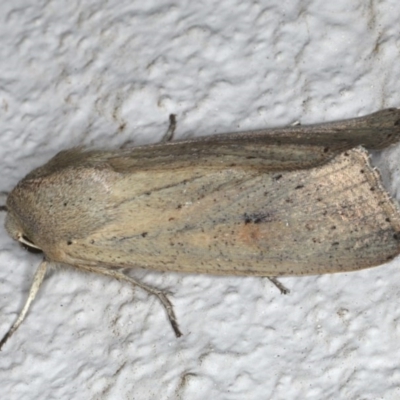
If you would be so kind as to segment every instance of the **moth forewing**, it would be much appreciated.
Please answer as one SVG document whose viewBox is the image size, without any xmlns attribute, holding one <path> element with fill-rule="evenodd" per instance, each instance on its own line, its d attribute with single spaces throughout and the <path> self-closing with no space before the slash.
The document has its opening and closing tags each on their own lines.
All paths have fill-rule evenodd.
<svg viewBox="0 0 400 400">
<path fill-rule="evenodd" d="M 46 260 L 38 270 L 26 304 L 18 319 L 0 344 L 0 348 L 21 323 L 40 285 L 47 262 L 62 264 L 128 281 L 157 296 L 163 304 L 177 336 L 180 334 L 171 304 L 162 292 L 142 284 L 119 272 L 114 268 L 141 267 L 191 273 L 271 276 L 317 274 L 355 270 L 375 266 L 393 258 L 399 253 L 400 212 L 381 185 L 379 174 L 371 167 L 366 151 L 360 145 L 377 150 L 400 139 L 400 110 L 388 109 L 362 118 L 308 127 L 295 127 L 216 136 L 116 151 L 88 151 L 73 149 L 59 153 L 45 165 L 34 170 L 18 183 L 7 199 L 6 229 L 13 238 L 42 250 Z"/>
<path fill-rule="evenodd" d="M 187 169 L 169 174 L 173 179 L 165 178 L 164 186 L 151 186 L 148 192 L 131 196 L 129 191 L 122 192 L 121 187 L 131 187 L 135 182 L 144 187 L 146 177 L 139 173 L 116 179 L 116 184 L 111 186 L 111 192 L 119 195 L 110 197 L 110 201 L 118 206 L 102 211 L 103 224 L 84 237 L 70 235 L 69 240 L 62 240 L 56 246 L 65 257 L 56 261 L 73 264 L 152 268 L 162 271 L 175 271 L 195 273 L 273 276 L 315 274 L 354 270 L 378 265 L 394 257 L 399 251 L 400 214 L 397 207 L 381 186 L 378 173 L 371 167 L 366 152 L 359 147 L 340 154 L 329 162 L 318 168 L 283 172 L 279 174 L 233 168 L 219 171 L 198 171 L 194 168 L 189 175 Z M 164 172 L 158 172 L 154 181 L 159 183 Z"/>
<path fill-rule="evenodd" d="M 346 120 L 308 126 L 295 126 L 283 128 L 267 129 L 244 132 L 215 135 L 192 139 L 139 147 L 127 151 L 128 158 L 121 158 L 125 153 L 118 152 L 119 161 L 114 160 L 114 168 L 124 172 L 131 168 L 145 170 L 161 169 L 166 165 L 174 164 L 183 168 L 196 164 L 205 168 L 230 168 L 232 164 L 240 165 L 244 168 L 255 168 L 259 170 L 276 171 L 283 171 L 315 167 L 326 162 L 339 153 L 360 145 L 371 150 L 381 149 L 399 141 L 400 137 L 400 109 L 390 108 L 362 117 Z M 113 158 L 115 153 L 109 153 L 107 157 Z"/>
</svg>

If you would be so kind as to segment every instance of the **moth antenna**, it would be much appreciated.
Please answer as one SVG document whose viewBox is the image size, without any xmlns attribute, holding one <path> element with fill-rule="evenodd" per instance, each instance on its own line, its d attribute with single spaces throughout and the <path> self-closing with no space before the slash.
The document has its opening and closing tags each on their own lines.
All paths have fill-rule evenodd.
<svg viewBox="0 0 400 400">
<path fill-rule="evenodd" d="M 121 272 L 114 270 L 101 267 L 83 266 L 79 265 L 79 269 L 89 272 L 92 272 L 107 276 L 112 277 L 116 279 L 126 281 L 130 283 L 135 286 L 137 286 L 158 298 L 164 307 L 171 325 L 177 338 L 183 336 L 179 328 L 178 323 L 174 312 L 172 304 L 165 294 L 163 292 L 152 287 L 144 284 L 128 276 Z"/>
<path fill-rule="evenodd" d="M 17 319 L 5 335 L 0 342 L 0 351 L 2 347 L 18 328 L 21 324 L 25 318 L 29 309 L 31 304 L 35 298 L 43 281 L 48 265 L 47 261 L 43 260 L 40 264 L 35 273 L 31 287 L 29 291 L 29 294 L 24 306 Z"/>
</svg>

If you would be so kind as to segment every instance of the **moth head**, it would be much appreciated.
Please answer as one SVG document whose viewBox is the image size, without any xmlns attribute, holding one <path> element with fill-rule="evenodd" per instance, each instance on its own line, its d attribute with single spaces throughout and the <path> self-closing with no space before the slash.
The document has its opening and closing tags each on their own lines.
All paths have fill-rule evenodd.
<svg viewBox="0 0 400 400">
<path fill-rule="evenodd" d="M 4 211 L 8 211 L 6 216 L 5 227 L 9 235 L 15 240 L 21 243 L 21 245 L 31 251 L 36 252 L 42 252 L 41 248 L 36 245 L 30 238 L 29 233 L 25 232 L 24 228 L 18 218 L 3 205 L 0 210 Z"/>
</svg>

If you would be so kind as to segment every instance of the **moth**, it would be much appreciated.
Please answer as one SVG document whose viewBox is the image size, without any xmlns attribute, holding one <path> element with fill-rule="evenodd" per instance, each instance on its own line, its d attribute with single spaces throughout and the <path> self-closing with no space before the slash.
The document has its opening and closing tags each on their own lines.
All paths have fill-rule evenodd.
<svg viewBox="0 0 400 400">
<path fill-rule="evenodd" d="M 120 271 L 124 268 L 149 268 L 161 271 L 230 275 L 253 275 L 271 277 L 290 275 L 294 276 L 350 271 L 381 265 L 400 253 L 400 213 L 398 207 L 382 186 L 379 174 L 370 164 L 367 149 L 380 150 L 400 140 L 400 110 L 391 108 L 358 118 L 323 124 L 215 135 L 196 139 L 175 141 L 121 150 L 87 150 L 76 148 L 60 152 L 46 164 L 34 170 L 21 180 L 8 196 L 5 208 L 7 212 L 5 227 L 10 236 L 24 245 L 43 252 L 44 257 L 35 274 L 28 298 L 19 316 L 0 343 L 0 348 L 22 323 L 49 267 L 53 265 L 64 265 L 126 281 L 155 295 L 163 304 L 176 335 L 181 335 L 171 302 L 161 291 L 143 284 Z"/>
</svg>

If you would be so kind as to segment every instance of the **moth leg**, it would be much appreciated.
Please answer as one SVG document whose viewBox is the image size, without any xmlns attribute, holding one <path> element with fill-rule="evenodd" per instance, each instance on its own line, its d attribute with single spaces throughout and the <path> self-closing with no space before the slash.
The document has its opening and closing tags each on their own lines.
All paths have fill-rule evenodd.
<svg viewBox="0 0 400 400">
<path fill-rule="evenodd" d="M 156 296 L 160 301 L 164 307 L 168 316 L 170 322 L 176 336 L 177 337 L 182 336 L 173 308 L 172 304 L 162 291 L 156 289 L 150 286 L 144 284 L 128 276 L 123 273 L 116 270 L 100 267 L 84 266 L 80 265 L 79 268 L 88 272 L 92 272 L 111 277 L 128 282 L 135 286 L 137 286 L 151 294 Z"/>
<path fill-rule="evenodd" d="M 169 117 L 169 125 L 168 129 L 162 138 L 160 142 L 163 143 L 171 141 L 173 138 L 174 133 L 176 128 L 176 115 L 174 114 L 170 114 Z"/>
<path fill-rule="evenodd" d="M 24 320 L 32 302 L 35 298 L 40 287 L 42 283 L 48 266 L 48 261 L 43 260 L 40 264 L 35 273 L 31 287 L 29 291 L 29 294 L 24 306 L 17 319 L 9 330 L 0 342 L 0 350 L 6 342 L 18 328 Z"/>
<path fill-rule="evenodd" d="M 286 294 L 290 293 L 290 290 L 285 287 L 276 277 L 266 277 L 280 290 L 281 294 Z"/>
</svg>

